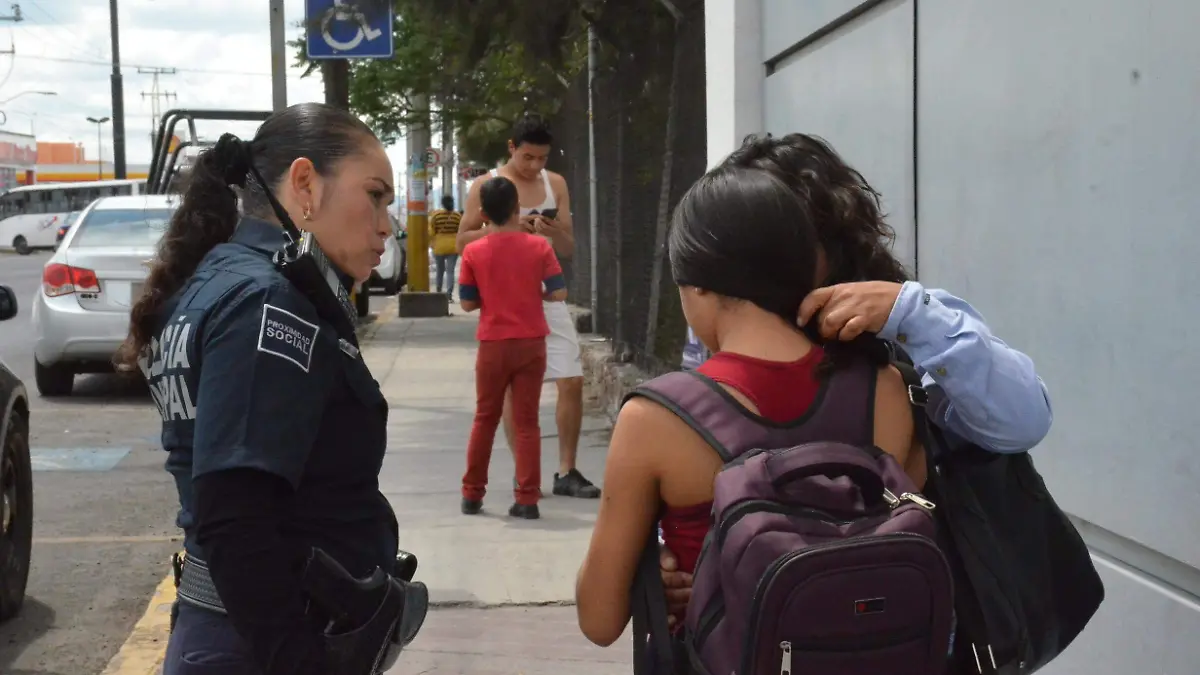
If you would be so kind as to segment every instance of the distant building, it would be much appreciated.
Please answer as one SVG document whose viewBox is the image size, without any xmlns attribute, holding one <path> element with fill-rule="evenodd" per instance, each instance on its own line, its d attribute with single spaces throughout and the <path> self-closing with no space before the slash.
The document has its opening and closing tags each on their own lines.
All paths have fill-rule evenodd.
<svg viewBox="0 0 1200 675">
<path fill-rule="evenodd" d="M 22 180 L 19 184 L 62 182 L 82 182 L 98 180 L 109 180 L 115 178 L 111 162 L 99 162 L 87 159 L 84 147 L 81 143 L 61 142 L 36 142 L 36 164 L 35 173 L 31 180 Z M 126 179 L 145 179 L 148 174 L 148 165 L 132 165 L 127 165 Z"/>
<path fill-rule="evenodd" d="M 35 136 L 5 131 L 0 131 L 0 190 L 7 190 L 33 181 L 37 157 L 37 145 Z"/>
</svg>

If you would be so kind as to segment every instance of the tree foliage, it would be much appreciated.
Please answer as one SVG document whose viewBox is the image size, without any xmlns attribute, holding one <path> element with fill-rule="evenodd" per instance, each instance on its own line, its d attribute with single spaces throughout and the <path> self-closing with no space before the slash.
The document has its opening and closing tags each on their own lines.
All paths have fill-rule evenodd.
<svg viewBox="0 0 1200 675">
<path fill-rule="evenodd" d="M 395 57 L 390 60 L 356 60 L 351 62 L 350 109 L 363 116 L 385 142 L 395 142 L 410 124 L 428 121 L 436 128 L 447 122 L 454 129 L 463 160 L 491 163 L 505 155 L 505 136 L 513 120 L 528 110 L 552 116 L 561 104 L 569 83 L 586 63 L 586 25 L 583 12 L 596 2 L 579 0 L 395 0 L 396 19 L 393 26 Z M 297 49 L 297 63 L 306 66 L 306 75 L 314 71 L 314 64 L 305 59 L 302 40 L 293 43 Z"/>
</svg>

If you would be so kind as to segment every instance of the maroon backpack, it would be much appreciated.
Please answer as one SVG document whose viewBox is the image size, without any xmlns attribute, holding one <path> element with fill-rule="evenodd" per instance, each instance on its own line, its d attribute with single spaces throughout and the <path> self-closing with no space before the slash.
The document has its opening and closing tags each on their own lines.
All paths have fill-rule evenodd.
<svg viewBox="0 0 1200 675">
<path fill-rule="evenodd" d="M 751 414 L 714 381 L 694 371 L 670 373 L 646 383 L 629 393 L 656 401 L 683 419 L 719 453 L 726 464 L 715 480 L 712 524 L 698 559 L 680 646 L 661 647 L 666 618 L 655 617 L 641 636 L 635 619 L 635 659 L 653 661 L 651 672 L 690 672 L 706 675 L 940 675 L 945 668 L 953 626 L 952 574 L 935 540 L 934 505 L 921 496 L 899 463 L 872 443 L 876 369 L 864 362 L 838 370 L 826 380 L 806 416 L 782 425 Z M 657 565 L 657 551 L 647 551 L 634 598 L 635 617 L 661 605 Z"/>
</svg>

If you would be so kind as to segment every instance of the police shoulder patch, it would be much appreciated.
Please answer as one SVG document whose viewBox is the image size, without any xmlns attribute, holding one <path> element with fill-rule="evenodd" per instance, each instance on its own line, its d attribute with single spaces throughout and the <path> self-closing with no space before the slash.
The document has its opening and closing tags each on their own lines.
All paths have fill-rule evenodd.
<svg viewBox="0 0 1200 675">
<path fill-rule="evenodd" d="M 310 369 L 312 356 L 319 329 L 318 325 L 311 323 L 292 313 L 269 304 L 264 304 L 262 320 L 257 348 L 259 352 L 273 355 L 294 363 L 306 372 Z"/>
</svg>

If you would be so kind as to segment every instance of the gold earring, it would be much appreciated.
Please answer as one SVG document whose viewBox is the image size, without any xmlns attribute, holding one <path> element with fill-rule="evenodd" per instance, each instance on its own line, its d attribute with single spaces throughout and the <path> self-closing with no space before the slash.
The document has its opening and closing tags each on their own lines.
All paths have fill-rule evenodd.
<svg viewBox="0 0 1200 675">
<path fill-rule="evenodd" d="M 302 216 L 305 221 L 311 221 L 311 205 L 306 205 L 303 210 Z"/>
</svg>

